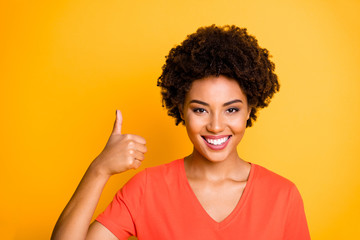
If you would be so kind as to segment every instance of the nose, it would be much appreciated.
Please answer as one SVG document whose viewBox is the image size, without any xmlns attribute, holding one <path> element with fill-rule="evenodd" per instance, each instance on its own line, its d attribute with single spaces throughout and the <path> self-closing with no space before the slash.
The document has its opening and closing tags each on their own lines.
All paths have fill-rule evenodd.
<svg viewBox="0 0 360 240">
<path fill-rule="evenodd" d="M 206 127 L 209 132 L 216 133 L 222 132 L 224 129 L 224 122 L 222 117 L 221 114 L 211 114 L 209 118 L 209 119 L 208 123 Z"/>
</svg>

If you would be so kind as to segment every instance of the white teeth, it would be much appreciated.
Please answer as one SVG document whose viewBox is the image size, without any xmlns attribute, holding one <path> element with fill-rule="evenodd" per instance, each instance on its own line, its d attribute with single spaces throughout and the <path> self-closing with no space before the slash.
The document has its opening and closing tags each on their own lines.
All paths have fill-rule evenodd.
<svg viewBox="0 0 360 240">
<path fill-rule="evenodd" d="M 225 138 L 217 139 L 206 139 L 207 142 L 213 145 L 221 145 L 228 140 L 229 137 L 223 137 Z"/>
</svg>

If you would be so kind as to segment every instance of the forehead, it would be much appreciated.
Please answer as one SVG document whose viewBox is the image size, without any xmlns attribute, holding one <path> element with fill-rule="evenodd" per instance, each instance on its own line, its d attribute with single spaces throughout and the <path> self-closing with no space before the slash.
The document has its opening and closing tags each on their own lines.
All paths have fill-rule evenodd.
<svg viewBox="0 0 360 240">
<path fill-rule="evenodd" d="M 186 96 L 185 101 L 191 101 L 192 99 L 196 99 L 210 102 L 211 101 L 216 101 L 225 102 L 231 100 L 238 99 L 242 100 L 246 102 L 246 96 L 241 89 L 237 81 L 233 79 L 221 75 L 217 77 L 216 76 L 212 76 L 194 81 L 192 84 L 190 89 Z"/>
</svg>

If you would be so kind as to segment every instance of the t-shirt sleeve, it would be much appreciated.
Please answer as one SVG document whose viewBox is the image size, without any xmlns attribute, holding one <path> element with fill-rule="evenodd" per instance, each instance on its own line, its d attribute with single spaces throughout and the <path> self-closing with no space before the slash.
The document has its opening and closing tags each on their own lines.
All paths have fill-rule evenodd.
<svg viewBox="0 0 360 240">
<path fill-rule="evenodd" d="M 290 191 L 288 212 L 287 216 L 284 236 L 283 240 L 311 240 L 310 236 L 306 218 L 303 201 L 301 196 L 296 186 L 294 184 Z"/>
<path fill-rule="evenodd" d="M 107 207 L 95 220 L 99 222 L 103 225 L 114 234 L 119 240 L 126 239 L 131 236 L 136 236 L 136 227 L 135 223 L 137 215 L 141 209 L 143 196 L 145 188 L 146 180 L 146 170 L 138 173 L 132 178 L 117 192 L 112 201 Z"/>
</svg>

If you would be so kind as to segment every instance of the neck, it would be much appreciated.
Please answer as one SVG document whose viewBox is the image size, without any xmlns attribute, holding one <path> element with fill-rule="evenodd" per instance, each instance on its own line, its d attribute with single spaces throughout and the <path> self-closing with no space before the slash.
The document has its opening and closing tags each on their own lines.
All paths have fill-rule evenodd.
<svg viewBox="0 0 360 240">
<path fill-rule="evenodd" d="M 208 159 L 202 155 L 195 149 L 194 149 L 192 154 L 185 158 L 185 169 L 188 177 L 193 178 L 210 180 L 211 181 L 219 181 L 227 179 L 242 180 L 243 176 L 248 172 L 250 168 L 250 164 L 241 159 L 238 155 L 236 151 L 225 159 L 220 161 L 213 161 Z"/>
</svg>

